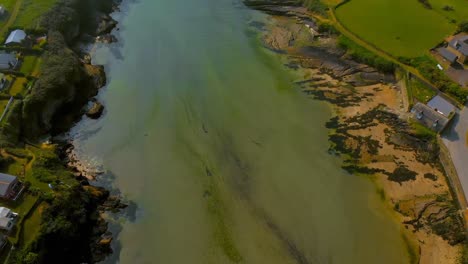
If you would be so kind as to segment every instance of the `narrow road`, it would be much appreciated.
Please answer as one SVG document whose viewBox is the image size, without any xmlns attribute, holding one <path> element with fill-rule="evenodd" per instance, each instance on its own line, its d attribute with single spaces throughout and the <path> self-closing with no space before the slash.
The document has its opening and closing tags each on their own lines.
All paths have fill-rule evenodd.
<svg viewBox="0 0 468 264">
<path fill-rule="evenodd" d="M 448 149 L 450 153 L 451 158 L 457 172 L 459 180 L 462 186 L 465 197 L 468 197 L 468 129 L 468 108 L 464 107 L 460 112 L 454 119 L 450 127 L 449 126 L 442 136 L 442 140 Z"/>
<path fill-rule="evenodd" d="M 8 29 L 9 28 L 12 26 L 18 15 L 20 10 L 20 8 L 23 2 L 23 0 L 17 0 L 15 5 L 12 11 L 11 10 L 11 14 L 8 19 L 8 20 L 2 28 L 0 28 L 0 35 L 4 35 Z"/>
</svg>

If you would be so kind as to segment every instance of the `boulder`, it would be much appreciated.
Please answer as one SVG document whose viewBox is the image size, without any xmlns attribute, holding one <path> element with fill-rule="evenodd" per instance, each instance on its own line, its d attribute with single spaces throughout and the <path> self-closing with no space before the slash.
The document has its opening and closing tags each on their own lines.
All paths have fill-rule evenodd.
<svg viewBox="0 0 468 264">
<path fill-rule="evenodd" d="M 92 106 L 86 113 L 86 115 L 90 118 L 94 119 L 98 119 L 102 114 L 104 110 L 104 106 L 99 102 L 98 101 L 94 101 Z"/>
</svg>

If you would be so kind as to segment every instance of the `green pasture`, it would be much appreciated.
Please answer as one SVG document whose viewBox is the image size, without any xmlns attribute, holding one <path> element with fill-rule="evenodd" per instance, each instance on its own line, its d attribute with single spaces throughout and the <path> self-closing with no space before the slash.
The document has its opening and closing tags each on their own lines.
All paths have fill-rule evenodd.
<svg viewBox="0 0 468 264">
<path fill-rule="evenodd" d="M 433 0 L 428 2 L 434 2 L 434 9 L 426 9 L 421 3 L 416 0 L 412 1 L 404 0 L 352 0 L 347 3 L 337 8 L 336 13 L 338 19 L 346 28 L 354 33 L 364 40 L 394 56 L 415 57 L 422 55 L 442 41 L 456 30 L 458 23 L 453 23 L 446 17 L 453 16 L 461 16 L 468 11 L 468 6 L 462 8 L 463 2 L 468 3 L 466 0 Z M 453 2 L 454 11 L 443 11 L 440 7 L 440 12 L 436 10 L 444 2 Z M 442 12 L 448 13 L 445 17 Z"/>
</svg>

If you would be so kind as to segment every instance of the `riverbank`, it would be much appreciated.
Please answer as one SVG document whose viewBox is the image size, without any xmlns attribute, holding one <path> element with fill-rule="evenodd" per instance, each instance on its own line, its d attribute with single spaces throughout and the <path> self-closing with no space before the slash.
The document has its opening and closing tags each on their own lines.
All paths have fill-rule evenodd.
<svg viewBox="0 0 468 264">
<path fill-rule="evenodd" d="M 300 7 L 284 7 L 281 3 L 270 6 L 262 6 L 262 10 L 274 15 L 266 24 L 255 23 L 256 27 L 262 29 L 261 38 L 267 48 L 284 54 L 285 64 L 298 75 L 297 83 L 305 93 L 316 99 L 329 102 L 335 110 L 337 116 L 326 124 L 330 130 L 331 152 L 340 155 L 344 159 L 343 168 L 353 174 L 368 178 L 375 183 L 377 192 L 393 212 L 394 217 L 401 225 L 401 233 L 407 243 L 411 263 L 460 263 L 465 242 L 465 229 L 438 157 L 438 146 L 436 140 L 436 135 L 412 122 L 407 114 L 403 96 L 404 88 L 398 80 L 398 76 L 382 74 L 368 66 L 354 62 L 337 44 L 337 36 L 329 34 L 331 30 L 321 30 L 305 9 Z"/>
<path fill-rule="evenodd" d="M 108 15 L 118 9 L 117 5 L 121 1 L 103 0 L 101 1 L 58 1 L 52 8 L 41 15 L 34 32 L 47 32 L 47 46 L 38 53 L 42 62 L 38 75 L 34 77 L 26 94 L 16 99 L 1 126 L 0 136 L 2 149 L 2 171 L 17 176 L 27 187 L 21 198 L 6 205 L 20 213 L 20 219 L 8 239 L 10 244 L 3 249 L 2 260 L 11 263 L 95 263 L 103 260 L 113 251 L 110 247 L 112 236 L 102 214 L 109 210 L 115 211 L 126 207 L 120 201 L 119 197 L 113 196 L 103 188 L 90 185 L 94 177 L 81 171 L 76 160 L 71 161 L 69 156 L 71 147 L 69 143 L 56 140 L 53 136 L 66 131 L 86 113 L 92 118 L 96 118 L 102 113 L 103 107 L 99 102 L 88 103 L 107 82 L 103 66 L 91 64 L 89 57 L 80 48 L 95 40 L 111 38 L 110 31 L 118 24 Z"/>
</svg>

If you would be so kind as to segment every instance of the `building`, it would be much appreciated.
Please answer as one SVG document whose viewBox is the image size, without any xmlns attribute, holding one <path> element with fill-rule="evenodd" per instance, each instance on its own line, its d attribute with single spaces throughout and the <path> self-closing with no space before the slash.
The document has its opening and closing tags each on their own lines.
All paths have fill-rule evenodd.
<svg viewBox="0 0 468 264">
<path fill-rule="evenodd" d="M 447 100 L 441 96 L 439 95 L 435 95 L 427 104 L 430 108 L 442 115 L 446 117 L 450 117 L 452 113 L 454 113 L 456 109 L 454 105 L 452 104 Z"/>
<path fill-rule="evenodd" d="M 0 173 L 0 198 L 7 199 L 14 199 L 17 193 L 17 188 L 18 188 L 20 184 L 17 178 L 17 177 L 11 175 Z"/>
<path fill-rule="evenodd" d="M 8 84 L 8 82 L 4 74 L 2 73 L 0 73 L 0 91 L 1 91 L 7 88 Z"/>
<path fill-rule="evenodd" d="M 468 63 L 468 35 L 463 34 L 459 34 L 459 35 L 454 36 L 452 40 L 448 43 L 447 50 L 457 56 L 457 61 L 462 64 Z"/>
<path fill-rule="evenodd" d="M 18 60 L 15 54 L 7 53 L 0 53 L 0 70 L 15 70 L 18 66 L 19 61 Z"/>
<path fill-rule="evenodd" d="M 18 45 L 22 45 L 25 40 L 27 35 L 23 30 L 18 29 L 13 31 L 9 34 L 9 35 L 6 41 L 5 40 L 5 45 L 8 46 Z"/>
<path fill-rule="evenodd" d="M 437 51 L 443 58 L 451 63 L 451 64 L 456 62 L 458 60 L 458 56 L 446 48 L 438 48 Z"/>
<path fill-rule="evenodd" d="M 6 11 L 5 7 L 2 5 L 0 5 L 0 17 L 4 15 L 5 15 Z"/>
<path fill-rule="evenodd" d="M 4 207 L 0 207 L 0 229 L 9 230 L 13 227 L 16 219 L 18 215 L 19 214 L 15 213 L 9 209 Z"/>
</svg>

